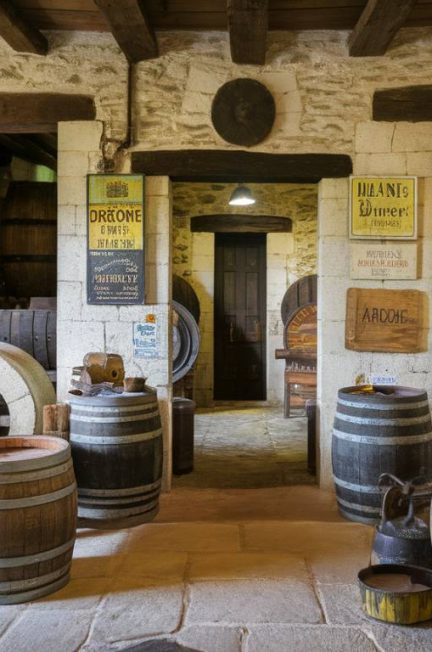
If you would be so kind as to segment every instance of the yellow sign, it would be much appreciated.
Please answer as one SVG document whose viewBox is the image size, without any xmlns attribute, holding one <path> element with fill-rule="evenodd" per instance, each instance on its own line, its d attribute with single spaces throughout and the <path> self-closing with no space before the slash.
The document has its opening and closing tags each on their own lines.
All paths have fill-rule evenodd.
<svg viewBox="0 0 432 652">
<path fill-rule="evenodd" d="M 362 239 L 417 239 L 417 177 L 350 177 L 350 237 Z"/>
<path fill-rule="evenodd" d="M 143 186 L 142 177 L 106 175 L 89 177 L 88 238 L 89 249 L 94 251 L 101 250 L 143 250 Z"/>
</svg>

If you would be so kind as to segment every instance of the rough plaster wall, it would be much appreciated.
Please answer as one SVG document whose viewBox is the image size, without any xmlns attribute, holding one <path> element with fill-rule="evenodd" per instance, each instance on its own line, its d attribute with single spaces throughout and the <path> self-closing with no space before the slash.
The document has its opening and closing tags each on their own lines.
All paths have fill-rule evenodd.
<svg viewBox="0 0 432 652">
<path fill-rule="evenodd" d="M 195 387 L 195 399 L 199 405 L 210 405 L 213 399 L 213 316 L 214 235 L 210 234 L 192 233 L 190 229 L 191 217 L 200 215 L 241 213 L 245 214 L 290 217 L 293 223 L 293 234 L 272 234 L 267 237 L 267 399 L 274 403 L 283 402 L 283 380 L 284 362 L 274 362 L 274 349 L 282 347 L 283 327 L 280 315 L 280 304 L 288 285 L 302 276 L 316 272 L 317 186 L 312 184 L 247 184 L 256 199 L 255 205 L 239 209 L 228 205 L 228 201 L 236 185 L 219 183 L 173 183 L 173 272 L 184 277 L 195 289 L 201 304 L 200 328 L 202 339 L 200 353 L 196 364 Z"/>
</svg>

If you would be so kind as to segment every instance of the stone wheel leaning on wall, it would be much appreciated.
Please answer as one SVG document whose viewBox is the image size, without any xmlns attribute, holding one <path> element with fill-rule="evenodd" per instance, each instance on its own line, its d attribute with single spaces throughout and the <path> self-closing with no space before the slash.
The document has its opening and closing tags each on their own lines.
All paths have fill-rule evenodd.
<svg viewBox="0 0 432 652">
<path fill-rule="evenodd" d="M 10 418 L 9 435 L 30 435 L 42 432 L 43 408 L 44 404 L 51 404 L 56 402 L 56 397 L 52 383 L 42 366 L 31 356 L 18 347 L 4 343 L 0 343 L 0 394 L 7 406 Z"/>
</svg>

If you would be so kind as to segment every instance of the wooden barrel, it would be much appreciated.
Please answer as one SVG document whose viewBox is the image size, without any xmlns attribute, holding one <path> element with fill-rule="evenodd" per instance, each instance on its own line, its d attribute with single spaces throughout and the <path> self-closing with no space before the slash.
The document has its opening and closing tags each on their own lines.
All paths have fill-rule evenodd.
<svg viewBox="0 0 432 652">
<path fill-rule="evenodd" d="M 199 323 L 200 317 L 200 305 L 198 297 L 192 286 L 183 278 L 177 275 L 173 275 L 172 296 L 173 300 L 185 307 L 192 315 L 197 323 Z"/>
<path fill-rule="evenodd" d="M 0 342 L 4 342 L 9 343 L 22 349 L 32 356 L 46 369 L 56 369 L 56 319 L 57 315 L 56 311 L 46 310 L 0 310 Z"/>
<path fill-rule="evenodd" d="M 192 368 L 197 358 L 199 352 L 200 338 L 200 332 L 196 321 L 191 313 L 182 305 L 173 300 L 173 313 L 174 317 L 173 330 L 173 382 L 175 383 L 186 375 Z"/>
<path fill-rule="evenodd" d="M 76 529 L 76 514 L 77 510 L 76 487 L 69 443 L 63 440 L 44 436 L 23 436 L 19 437 L 5 437 L 0 439 L 0 604 L 13 604 L 32 600 L 56 591 L 68 582 Z"/>
<path fill-rule="evenodd" d="M 427 391 L 397 386 L 374 386 L 374 393 L 361 393 L 361 386 L 341 388 L 338 393 L 337 409 L 334 422 L 332 449 L 333 472 L 339 510 L 348 519 L 371 524 L 379 522 L 382 494 L 378 487 L 379 476 L 383 473 L 391 473 L 405 482 L 421 475 L 426 483 L 432 481 L 432 426 Z"/>
<path fill-rule="evenodd" d="M 16 297 L 47 296 L 55 296 L 56 292 L 57 211 L 57 185 L 53 183 L 17 181 L 10 183 L 7 195 L 3 204 L 1 218 L 0 256 L 6 284 L 5 290 L 7 294 Z"/>
<path fill-rule="evenodd" d="M 300 278 L 288 288 L 283 298 L 281 305 L 281 315 L 282 321 L 285 325 L 290 321 L 296 312 L 302 307 L 309 304 L 317 304 L 317 275 L 313 274 Z"/>
<path fill-rule="evenodd" d="M 158 502 L 161 484 L 163 453 L 162 432 L 156 392 L 148 389 L 145 393 L 86 397 L 70 395 L 70 439 L 78 487 L 78 509 L 79 525 L 104 529 L 133 526 L 153 519 L 158 511 Z"/>
</svg>

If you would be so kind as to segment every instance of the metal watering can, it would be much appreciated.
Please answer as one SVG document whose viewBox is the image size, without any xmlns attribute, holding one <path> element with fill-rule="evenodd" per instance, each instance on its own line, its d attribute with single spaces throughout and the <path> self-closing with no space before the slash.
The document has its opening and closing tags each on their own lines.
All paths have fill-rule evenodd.
<svg viewBox="0 0 432 652">
<path fill-rule="evenodd" d="M 398 564 L 419 566 L 432 569 L 432 553 L 431 536 L 428 525 L 421 519 L 415 516 L 415 500 L 426 498 L 430 499 L 431 487 L 426 491 L 415 494 L 415 480 L 408 482 L 403 482 L 391 474 L 382 474 L 379 479 L 379 486 L 390 485 L 385 492 L 383 500 L 381 522 L 376 528 L 371 557 L 371 564 Z"/>
</svg>

